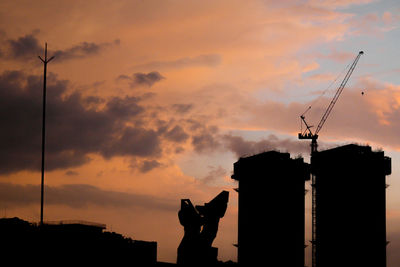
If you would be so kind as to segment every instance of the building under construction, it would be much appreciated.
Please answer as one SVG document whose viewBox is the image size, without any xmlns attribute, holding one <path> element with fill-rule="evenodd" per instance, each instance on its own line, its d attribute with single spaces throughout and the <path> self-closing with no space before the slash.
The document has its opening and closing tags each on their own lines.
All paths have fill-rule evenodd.
<svg viewBox="0 0 400 267">
<path fill-rule="evenodd" d="M 369 146 L 347 145 L 332 149 L 314 153 L 311 160 L 312 171 L 316 178 L 314 186 L 316 190 L 316 223 L 315 227 L 316 233 L 316 244 L 315 266 L 319 267 L 356 266 L 363 266 L 386 267 L 386 196 L 385 192 L 386 186 L 385 176 L 391 174 L 391 159 L 385 156 L 383 151 L 373 152 Z M 285 189 L 281 188 L 280 192 L 285 192 Z"/>
<path fill-rule="evenodd" d="M 266 261 L 270 266 L 281 266 L 304 267 L 305 197 L 305 181 L 310 179 L 309 166 L 302 158 L 291 159 L 289 153 L 283 153 L 271 151 L 248 157 L 240 158 L 234 165 L 234 173 L 231 177 L 239 182 L 239 204 L 238 227 L 238 263 L 245 266 L 255 266 Z"/>
</svg>

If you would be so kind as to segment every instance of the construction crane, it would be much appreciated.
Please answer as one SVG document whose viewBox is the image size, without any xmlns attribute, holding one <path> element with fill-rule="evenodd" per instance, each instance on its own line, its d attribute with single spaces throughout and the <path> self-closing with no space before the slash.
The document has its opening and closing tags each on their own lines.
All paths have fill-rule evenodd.
<svg viewBox="0 0 400 267">
<path fill-rule="evenodd" d="M 322 117 L 314 133 L 311 129 L 313 127 L 307 123 L 305 119 L 305 114 L 311 109 L 310 105 L 305 112 L 300 116 L 302 122 L 305 125 L 306 129 L 298 134 L 298 139 L 311 139 L 311 157 L 317 152 L 318 144 L 317 145 L 318 134 L 326 121 L 338 99 L 344 88 L 355 68 L 360 57 L 365 53 L 361 50 L 354 60 L 330 103 Z M 317 263 L 316 259 L 317 249 L 316 220 L 316 204 L 317 206 L 316 198 L 317 192 L 315 184 L 316 180 L 316 177 L 313 173 L 312 178 L 312 242 L 312 267 L 317 267 Z"/>
<path fill-rule="evenodd" d="M 314 133 L 313 133 L 311 129 L 313 126 L 308 125 L 305 119 L 305 114 L 311 109 L 311 105 L 300 117 L 302 121 L 306 127 L 305 131 L 298 134 L 299 139 L 312 139 L 311 146 L 311 154 L 317 151 L 317 146 L 318 148 L 317 141 L 319 132 L 322 128 L 338 99 L 344 88 L 355 68 L 359 60 L 360 56 L 365 53 L 361 50 L 350 67 L 347 73 L 336 92 L 328 107 L 322 117 Z"/>
</svg>

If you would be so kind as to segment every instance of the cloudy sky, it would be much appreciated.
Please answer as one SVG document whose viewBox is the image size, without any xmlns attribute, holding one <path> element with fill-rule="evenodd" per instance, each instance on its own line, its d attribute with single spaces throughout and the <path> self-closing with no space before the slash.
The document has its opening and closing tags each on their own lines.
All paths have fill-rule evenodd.
<svg viewBox="0 0 400 267">
<path fill-rule="evenodd" d="M 392 158 L 393 174 L 388 177 L 387 204 L 388 258 L 390 267 L 400 260 L 395 251 L 400 249 L 400 102 L 400 68 L 399 64 L 400 4 L 395 0 L 329 0 L 245 1 L 233 0 L 203 1 L 153 0 L 39 1 L 0 1 L 0 144 L 0 216 L 16 216 L 31 221 L 40 221 L 41 110 L 43 65 L 37 56 L 43 56 L 44 42 L 48 43 L 49 55 L 56 57 L 48 66 L 45 220 L 80 219 L 108 224 L 107 228 L 135 239 L 158 241 L 158 261 L 176 262 L 176 250 L 183 233 L 177 217 L 181 198 L 189 198 L 196 204 L 207 202 L 223 190 L 230 190 L 230 203 L 214 245 L 218 247 L 220 260 L 236 260 L 237 224 L 237 195 L 232 189 L 237 186 L 231 179 L 233 164 L 239 157 L 272 149 L 290 152 L 294 157 L 300 154 L 309 161 L 309 142 L 296 140 L 300 125 L 299 115 L 312 105 L 306 116 L 309 124 L 317 124 L 345 73 L 347 67 L 361 50 L 365 52 L 320 135 L 321 148 L 350 143 L 369 144 L 375 149 L 382 149 Z M 307 241 L 309 236 L 310 200 L 307 196 Z"/>
</svg>

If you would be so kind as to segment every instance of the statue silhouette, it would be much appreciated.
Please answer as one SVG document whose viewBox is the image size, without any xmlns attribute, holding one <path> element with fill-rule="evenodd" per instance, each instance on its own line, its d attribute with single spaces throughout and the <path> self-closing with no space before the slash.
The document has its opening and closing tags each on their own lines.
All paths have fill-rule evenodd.
<svg viewBox="0 0 400 267">
<path fill-rule="evenodd" d="M 204 204 L 204 206 L 196 206 L 195 208 L 189 199 L 181 199 L 181 210 L 177 213 L 181 224 L 184 228 L 184 235 L 178 249 L 177 263 L 180 264 L 201 265 L 206 264 L 213 264 L 217 263 L 217 259 L 218 249 L 213 247 L 212 244 L 217 234 L 220 219 L 224 216 L 226 211 L 229 195 L 229 191 L 223 191 L 209 202 Z"/>
</svg>

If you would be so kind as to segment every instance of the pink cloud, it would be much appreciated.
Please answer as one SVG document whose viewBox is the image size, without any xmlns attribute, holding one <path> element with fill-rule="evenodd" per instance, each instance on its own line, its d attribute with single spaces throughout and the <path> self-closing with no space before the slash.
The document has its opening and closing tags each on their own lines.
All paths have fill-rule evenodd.
<svg viewBox="0 0 400 267">
<path fill-rule="evenodd" d="M 323 73 L 319 73 L 321 74 L 314 74 L 308 77 L 310 79 L 312 79 L 318 81 L 322 81 L 326 82 L 327 81 L 331 81 L 335 78 L 333 74 L 325 73 L 327 74 Z"/>
<path fill-rule="evenodd" d="M 309 0 L 308 3 L 313 5 L 323 7 L 330 8 L 335 9 L 333 8 L 346 7 L 352 5 L 356 5 L 367 4 L 375 1 L 377 0 Z"/>
<path fill-rule="evenodd" d="M 344 62 L 348 62 L 353 59 L 355 58 L 354 52 L 340 51 L 336 50 L 338 49 L 333 48 L 333 50 L 332 48 L 329 54 L 327 54 L 315 53 L 316 57 L 322 59 L 328 59 L 342 63 Z"/>
</svg>

